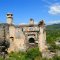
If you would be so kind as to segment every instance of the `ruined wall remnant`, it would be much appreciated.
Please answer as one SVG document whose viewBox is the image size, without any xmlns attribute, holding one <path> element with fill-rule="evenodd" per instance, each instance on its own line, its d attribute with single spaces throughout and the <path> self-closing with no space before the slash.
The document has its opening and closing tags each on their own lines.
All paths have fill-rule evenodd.
<svg viewBox="0 0 60 60">
<path fill-rule="evenodd" d="M 46 37 L 45 24 L 43 20 L 38 23 L 40 24 L 34 24 L 34 20 L 32 19 L 31 18 L 29 24 L 23 25 L 14 25 L 13 22 L 13 14 L 9 13 L 8 15 L 7 13 L 7 23 L 5 24 L 1 24 L 0 27 L 0 40 L 3 40 L 4 38 L 4 27 L 2 26 L 5 26 L 5 31 L 6 41 L 7 39 L 10 43 L 10 48 L 9 46 L 8 51 L 9 53 L 13 51 L 13 52 L 16 51 L 25 51 L 29 49 L 31 47 L 36 47 L 34 46 L 38 45 L 39 49 L 41 52 L 46 50 Z"/>
</svg>

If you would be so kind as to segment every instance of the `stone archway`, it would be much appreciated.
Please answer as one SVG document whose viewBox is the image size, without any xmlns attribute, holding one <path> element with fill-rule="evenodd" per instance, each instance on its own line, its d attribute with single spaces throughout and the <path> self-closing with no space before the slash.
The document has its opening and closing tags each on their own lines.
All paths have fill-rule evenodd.
<svg viewBox="0 0 60 60">
<path fill-rule="evenodd" d="M 35 43 L 35 42 L 34 38 L 29 38 L 29 43 Z"/>
<path fill-rule="evenodd" d="M 31 48 L 35 47 L 35 39 L 33 38 L 29 38 L 29 48 Z"/>
</svg>

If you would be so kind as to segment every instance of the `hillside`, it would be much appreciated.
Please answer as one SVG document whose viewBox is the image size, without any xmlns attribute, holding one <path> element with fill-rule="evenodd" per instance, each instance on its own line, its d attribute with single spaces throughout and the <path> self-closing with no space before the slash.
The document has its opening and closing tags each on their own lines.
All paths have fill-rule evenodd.
<svg viewBox="0 0 60 60">
<path fill-rule="evenodd" d="M 60 29 L 60 23 L 58 24 L 47 25 L 46 28 L 49 30 L 55 30 Z"/>
<path fill-rule="evenodd" d="M 51 24 L 53 25 L 48 25 L 46 26 L 47 34 L 47 42 L 50 43 L 51 43 L 59 39 L 60 39 L 60 24 Z"/>
</svg>

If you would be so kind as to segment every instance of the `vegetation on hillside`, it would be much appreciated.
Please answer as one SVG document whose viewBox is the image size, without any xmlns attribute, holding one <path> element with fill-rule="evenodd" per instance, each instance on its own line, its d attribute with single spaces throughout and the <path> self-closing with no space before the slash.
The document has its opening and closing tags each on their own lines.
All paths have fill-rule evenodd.
<svg viewBox="0 0 60 60">
<path fill-rule="evenodd" d="M 49 49 L 54 51 L 55 53 L 56 49 L 60 49 L 60 47 L 58 46 L 56 46 L 55 42 L 59 40 L 60 40 L 60 24 L 52 24 L 54 25 L 50 25 L 46 26 L 47 37 L 46 42 L 47 40 L 47 44 L 51 47 Z"/>
<path fill-rule="evenodd" d="M 47 29 L 46 33 L 47 31 L 47 40 L 46 38 L 47 42 L 47 43 L 52 44 L 50 43 L 55 43 L 53 42 L 59 39 L 60 39 L 60 24 L 52 24 L 54 25 L 49 25 L 46 27 Z"/>
</svg>

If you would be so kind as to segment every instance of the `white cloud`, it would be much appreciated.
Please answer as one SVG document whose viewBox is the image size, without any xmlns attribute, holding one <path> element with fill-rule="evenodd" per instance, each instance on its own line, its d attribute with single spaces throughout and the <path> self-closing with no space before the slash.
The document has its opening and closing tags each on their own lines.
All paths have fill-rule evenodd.
<svg viewBox="0 0 60 60">
<path fill-rule="evenodd" d="M 60 4 L 56 3 L 58 4 L 54 4 L 49 7 L 49 9 L 48 13 L 51 14 L 55 14 L 53 15 L 60 14 Z"/>
<path fill-rule="evenodd" d="M 25 25 L 27 23 L 21 23 L 18 25 Z"/>
<path fill-rule="evenodd" d="M 35 21 L 34 24 L 38 24 L 39 23 Z"/>
</svg>

